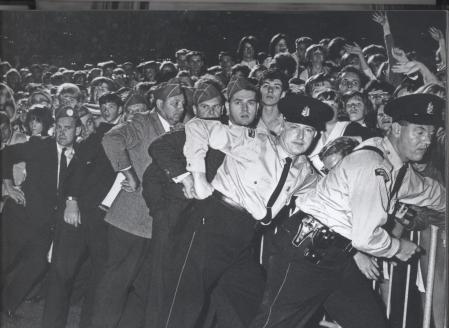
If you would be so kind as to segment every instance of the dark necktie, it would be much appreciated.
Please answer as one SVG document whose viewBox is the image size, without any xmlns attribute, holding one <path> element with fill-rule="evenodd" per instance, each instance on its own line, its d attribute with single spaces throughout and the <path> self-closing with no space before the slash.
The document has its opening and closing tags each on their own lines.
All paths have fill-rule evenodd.
<svg viewBox="0 0 449 328">
<path fill-rule="evenodd" d="M 271 209 L 278 197 L 285 183 L 292 163 L 292 159 L 288 157 L 285 160 L 285 162 L 281 176 L 279 181 L 275 189 L 269 199 L 267 205 L 267 213 L 265 217 L 261 220 L 261 224 L 264 225 L 269 225 L 271 222 L 273 218 L 272 217 L 272 211 Z"/>
<path fill-rule="evenodd" d="M 67 148 L 64 147 L 62 150 L 60 158 L 59 170 L 58 185 L 58 190 L 61 190 L 67 168 L 67 160 L 65 154 Z"/>
</svg>

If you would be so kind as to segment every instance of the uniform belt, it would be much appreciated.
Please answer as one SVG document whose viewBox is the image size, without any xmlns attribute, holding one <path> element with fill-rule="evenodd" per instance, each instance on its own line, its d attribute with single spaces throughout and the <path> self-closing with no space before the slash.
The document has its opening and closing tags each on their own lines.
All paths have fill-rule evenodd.
<svg viewBox="0 0 449 328">
<path fill-rule="evenodd" d="M 248 214 L 247 210 L 243 207 L 241 206 L 230 198 L 226 196 L 220 192 L 216 190 L 213 191 L 213 196 L 222 203 L 226 206 L 230 207 L 233 209 L 244 212 L 246 214 Z"/>
<path fill-rule="evenodd" d="M 342 250 L 346 253 L 350 255 L 354 255 L 356 253 L 356 249 L 352 245 L 351 240 L 345 237 L 334 231 L 309 214 L 305 214 L 305 216 L 303 217 L 301 225 L 308 225 L 310 233 L 315 237 L 319 238 L 320 242 L 316 242 L 318 247 L 326 248 L 332 246 L 333 246 Z M 295 245 L 295 238 L 292 243 Z"/>
</svg>

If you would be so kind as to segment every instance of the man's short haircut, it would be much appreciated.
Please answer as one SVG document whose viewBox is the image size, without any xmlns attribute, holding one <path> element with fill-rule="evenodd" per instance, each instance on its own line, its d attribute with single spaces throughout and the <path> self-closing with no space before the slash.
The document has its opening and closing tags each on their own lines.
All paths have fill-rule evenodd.
<svg viewBox="0 0 449 328">
<path fill-rule="evenodd" d="M 115 83 L 109 78 L 103 76 L 99 76 L 99 77 L 94 78 L 91 83 L 91 87 L 95 87 L 101 84 L 105 83 L 108 85 L 109 91 L 115 91 L 116 89 Z"/>
<path fill-rule="evenodd" d="M 361 87 L 362 89 L 363 87 L 367 81 L 367 77 L 363 74 L 355 67 L 351 65 L 347 65 L 342 68 L 337 76 L 337 85 L 339 85 L 341 81 L 342 77 L 345 73 L 353 73 L 357 75 L 360 81 Z"/>
<path fill-rule="evenodd" d="M 329 43 L 327 47 L 328 49 L 328 55 L 329 59 L 334 61 L 341 58 L 340 52 L 344 49 L 344 47 L 347 43 L 346 39 L 342 37 L 334 37 Z"/>
<path fill-rule="evenodd" d="M 277 79 L 281 81 L 282 85 L 282 90 L 284 91 L 288 90 L 289 86 L 288 83 L 288 79 L 286 75 L 281 71 L 279 69 L 271 68 L 263 72 L 263 73 L 260 79 L 259 80 L 258 85 L 259 89 L 265 81 L 268 80 L 273 80 Z"/>
<path fill-rule="evenodd" d="M 60 72 L 55 72 L 50 78 L 50 80 L 51 84 L 57 86 L 63 84 L 64 80 L 63 74 Z"/>
<path fill-rule="evenodd" d="M 59 85 L 57 89 L 56 96 L 59 97 L 63 94 L 68 94 L 73 97 L 77 99 L 77 100 L 81 100 L 82 96 L 81 92 L 79 88 L 76 84 L 70 83 L 64 83 L 60 85 Z"/>
<path fill-rule="evenodd" d="M 251 70 L 250 69 L 247 65 L 243 64 L 234 64 L 236 65 L 232 66 L 231 73 L 231 75 L 233 75 L 237 73 L 237 72 L 241 72 L 244 76 L 244 77 L 248 77 L 250 73 Z"/>
<path fill-rule="evenodd" d="M 377 54 L 381 55 L 386 56 L 386 52 L 384 47 L 380 45 L 372 44 L 369 45 L 365 47 L 364 47 L 362 51 L 365 58 L 367 58 L 373 55 Z"/>
<path fill-rule="evenodd" d="M 371 80 L 366 86 L 364 90 L 364 92 L 368 94 L 369 93 L 375 90 L 380 90 L 386 92 L 390 95 L 392 95 L 394 91 L 394 86 L 389 83 L 385 81 L 377 80 Z"/>
<path fill-rule="evenodd" d="M 226 51 L 220 51 L 219 55 L 218 56 L 219 61 L 220 61 L 222 57 L 228 56 L 229 57 L 233 60 L 234 60 L 233 56 L 230 52 Z"/>
<path fill-rule="evenodd" d="M 322 148 L 318 155 L 322 162 L 325 158 L 334 154 L 339 154 L 344 157 L 351 153 L 354 149 L 359 143 L 358 141 L 353 138 L 344 136 L 336 139 L 330 142 Z"/>
<path fill-rule="evenodd" d="M 188 54 L 189 52 L 189 50 L 184 48 L 182 49 L 177 50 L 175 54 L 176 58 L 180 56 L 183 56 Z"/>
<path fill-rule="evenodd" d="M 257 52 L 257 40 L 254 36 L 251 35 L 242 37 L 239 42 L 237 52 L 237 56 L 241 61 L 243 54 L 243 52 L 244 44 L 247 43 L 251 44 L 254 50 L 255 55 Z"/>
<path fill-rule="evenodd" d="M 280 70 L 284 72 L 285 70 L 287 71 L 289 76 L 293 76 L 295 74 L 297 66 L 296 60 L 294 58 L 290 53 L 279 53 L 274 56 L 273 61 L 275 67 Z"/>
<path fill-rule="evenodd" d="M 204 61 L 205 58 L 203 53 L 200 51 L 192 50 L 187 53 L 187 58 L 186 56 L 187 61 L 191 61 L 189 60 L 194 56 L 200 56 L 203 61 Z"/>
<path fill-rule="evenodd" d="M 99 97 L 98 101 L 100 106 L 107 103 L 114 103 L 119 107 L 123 106 L 123 102 L 119 95 L 115 92 L 108 92 Z"/>
<path fill-rule="evenodd" d="M 295 40 L 295 45 L 301 44 L 302 43 L 306 44 L 307 49 L 313 42 L 312 38 L 305 36 L 301 37 L 300 37 Z"/>
<path fill-rule="evenodd" d="M 275 47 L 280 40 L 284 39 L 287 43 L 288 45 L 288 39 L 287 35 L 282 33 L 278 33 L 272 37 L 269 43 L 269 47 L 268 52 L 271 57 L 273 57 L 275 54 Z"/>
<path fill-rule="evenodd" d="M 328 82 L 332 85 L 332 81 L 331 76 L 330 76 L 324 72 L 313 75 L 306 80 L 305 85 L 305 91 L 307 95 L 311 96 L 314 86 L 319 83 Z"/>
<path fill-rule="evenodd" d="M 256 65 L 255 65 L 250 72 L 249 77 L 251 78 L 255 78 L 256 74 L 260 71 L 261 72 L 268 70 L 267 69 L 266 67 L 260 64 Z"/>
</svg>

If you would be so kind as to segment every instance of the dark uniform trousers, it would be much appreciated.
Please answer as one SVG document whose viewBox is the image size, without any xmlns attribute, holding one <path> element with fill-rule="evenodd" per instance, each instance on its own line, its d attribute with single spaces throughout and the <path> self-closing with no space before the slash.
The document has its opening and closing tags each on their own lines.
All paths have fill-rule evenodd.
<svg viewBox="0 0 449 328">
<path fill-rule="evenodd" d="M 214 196 L 210 197 L 204 200 L 196 202 L 189 213 L 185 215 L 174 230 L 175 235 L 180 236 L 173 248 L 167 272 L 168 300 L 163 314 L 165 318 L 161 326 L 169 328 L 202 326 L 200 322 L 207 310 L 211 294 L 218 282 L 223 282 L 227 289 L 221 289 L 233 308 L 231 312 L 237 314 L 239 323 L 227 326 L 237 327 L 241 325 L 246 326 L 250 323 L 256 312 L 262 296 L 264 284 L 264 277 L 261 267 L 253 257 L 252 248 L 255 231 L 255 220 L 247 212 L 230 207 Z M 227 318 L 216 318 L 224 327 L 223 320 Z"/>
<path fill-rule="evenodd" d="M 51 244 L 51 219 L 47 222 L 33 222 L 26 212 L 24 207 L 17 204 L 10 198 L 5 203 L 2 215 L 2 278 L 4 279 L 2 288 L 3 301 L 2 308 L 10 310 L 14 312 L 21 303 L 28 293 L 44 274 L 48 267 L 46 256 Z"/>
<path fill-rule="evenodd" d="M 94 290 L 104 270 L 107 254 L 107 225 L 104 221 L 105 212 L 98 208 L 94 208 L 88 211 L 86 210 L 81 210 L 81 225 L 75 227 L 66 223 L 61 219 L 56 226 L 55 238 L 53 250 L 52 262 L 49 274 L 50 282 L 47 289 L 46 301 L 44 311 L 42 327 L 49 328 L 64 328 L 66 324 L 67 316 L 70 305 L 70 296 L 72 292 L 75 278 L 85 260 L 89 255 L 91 262 L 91 269 L 90 276 L 87 282 L 86 291 L 81 316 L 80 326 L 82 327 L 87 325 L 90 319 L 92 307 Z"/>
<path fill-rule="evenodd" d="M 334 246 L 330 246 L 320 262 L 316 265 L 304 256 L 305 249 L 311 246 L 311 240 L 306 238 L 299 247 L 293 246 L 292 241 L 297 231 L 300 219 L 293 216 L 277 229 L 274 239 L 273 253 L 269 257 L 267 282 L 262 302 L 257 315 L 249 327 L 251 328 L 286 327 L 294 328 L 305 327 L 310 319 L 322 304 L 332 318 L 344 328 L 379 328 L 386 327 L 384 315 L 380 304 L 370 286 L 369 282 L 361 273 L 354 262 L 353 258 Z"/>
<path fill-rule="evenodd" d="M 108 256 L 105 267 L 105 271 L 101 278 L 95 290 L 92 311 L 92 318 L 90 323 L 85 327 L 97 328 L 102 327 L 116 327 L 119 323 L 121 318 L 131 290 L 138 274 L 141 268 L 150 245 L 150 239 L 140 237 L 124 231 L 107 223 L 107 240 Z M 148 291 L 146 290 L 134 290 L 140 296 Z"/>
</svg>

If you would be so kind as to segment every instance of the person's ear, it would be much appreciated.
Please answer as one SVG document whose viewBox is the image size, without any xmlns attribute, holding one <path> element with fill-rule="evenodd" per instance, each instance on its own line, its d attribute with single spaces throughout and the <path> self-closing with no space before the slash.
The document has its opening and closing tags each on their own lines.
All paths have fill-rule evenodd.
<svg viewBox="0 0 449 328">
<path fill-rule="evenodd" d="M 197 115 L 197 106 L 196 105 L 192 105 L 193 112 L 196 117 Z"/>
<path fill-rule="evenodd" d="M 225 104 L 225 112 L 227 116 L 228 114 L 228 117 L 230 113 L 229 109 L 230 105 L 228 101 L 226 101 Z"/>
<path fill-rule="evenodd" d="M 156 99 L 156 107 L 159 111 L 163 106 L 162 106 L 163 104 L 163 100 L 159 99 Z"/>
<path fill-rule="evenodd" d="M 391 128 L 391 133 L 397 138 L 399 137 L 401 133 L 402 127 L 398 122 L 393 122 Z"/>
</svg>

